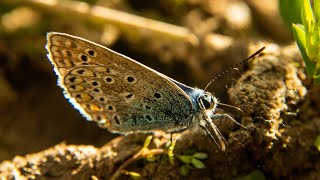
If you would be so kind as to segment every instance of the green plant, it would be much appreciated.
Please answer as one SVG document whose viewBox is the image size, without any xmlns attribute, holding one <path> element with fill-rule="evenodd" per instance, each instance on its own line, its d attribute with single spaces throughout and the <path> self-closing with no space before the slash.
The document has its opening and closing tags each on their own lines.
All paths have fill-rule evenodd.
<svg viewBox="0 0 320 180">
<path fill-rule="evenodd" d="M 236 180 L 264 180 L 266 179 L 264 174 L 263 172 L 259 170 L 256 170 L 247 175 L 240 177 L 236 178 Z"/>
<path fill-rule="evenodd" d="M 315 140 L 314 142 L 314 146 L 320 151 L 320 135 L 318 135 Z"/>
<path fill-rule="evenodd" d="M 180 174 L 185 176 L 186 175 L 189 173 L 189 170 L 194 168 L 199 169 L 204 169 L 205 167 L 204 163 L 201 160 L 207 159 L 208 155 L 205 153 L 198 152 L 191 155 L 177 155 L 178 159 L 184 163 L 185 164 L 180 167 Z"/>
<path fill-rule="evenodd" d="M 315 84 L 320 84 L 320 50 L 319 52 L 320 46 L 320 22 L 319 24 L 320 16 L 320 0 L 314 0 L 314 12 L 311 6 L 309 0 L 303 0 L 301 4 L 301 17 L 303 25 L 299 24 L 292 24 L 294 36 L 302 56 L 306 65 L 308 75 L 314 79 Z"/>
<path fill-rule="evenodd" d="M 279 0 L 279 9 L 281 16 L 285 23 L 290 29 L 292 25 L 292 23 L 302 23 L 301 18 L 301 5 L 303 0 Z"/>
</svg>

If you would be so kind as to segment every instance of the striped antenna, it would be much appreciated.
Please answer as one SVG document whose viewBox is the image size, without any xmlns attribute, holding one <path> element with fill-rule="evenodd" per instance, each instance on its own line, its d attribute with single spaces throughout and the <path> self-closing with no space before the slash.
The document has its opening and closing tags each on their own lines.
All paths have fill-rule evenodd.
<svg viewBox="0 0 320 180">
<path fill-rule="evenodd" d="M 238 67 L 240 65 L 246 62 L 251 59 L 252 59 L 256 56 L 260 54 L 265 48 L 266 47 L 263 47 L 261 48 L 250 56 L 241 62 L 235 65 L 234 66 L 227 69 L 223 72 L 217 76 L 216 76 L 208 83 L 204 89 L 205 90 L 216 80 L 220 78 L 231 70 Z"/>
</svg>

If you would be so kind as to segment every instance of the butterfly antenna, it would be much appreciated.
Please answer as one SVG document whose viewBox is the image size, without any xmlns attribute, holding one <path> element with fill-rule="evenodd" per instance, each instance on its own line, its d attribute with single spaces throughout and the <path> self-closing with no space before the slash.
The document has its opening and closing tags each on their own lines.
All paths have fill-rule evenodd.
<svg viewBox="0 0 320 180">
<path fill-rule="evenodd" d="M 236 68 L 240 65 L 244 63 L 258 55 L 266 48 L 264 47 L 261 48 L 250 56 L 241 62 L 227 69 L 223 72 L 217 76 L 216 76 L 208 83 L 204 89 L 205 90 L 216 80 L 218 79 L 227 73 L 232 69 Z"/>
<path fill-rule="evenodd" d="M 216 104 L 228 107 L 235 109 L 244 114 L 245 114 L 244 111 L 239 108 L 235 106 L 230 105 L 219 102 Z"/>
</svg>

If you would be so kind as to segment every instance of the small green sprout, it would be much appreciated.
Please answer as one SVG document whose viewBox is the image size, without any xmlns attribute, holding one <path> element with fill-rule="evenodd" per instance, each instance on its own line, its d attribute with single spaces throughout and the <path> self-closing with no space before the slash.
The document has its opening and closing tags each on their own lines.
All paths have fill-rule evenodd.
<svg viewBox="0 0 320 180">
<path fill-rule="evenodd" d="M 320 136 L 319 134 L 314 142 L 314 146 L 318 149 L 319 152 L 320 150 Z"/>
<path fill-rule="evenodd" d="M 193 154 L 193 157 L 198 159 L 203 160 L 208 158 L 208 155 L 205 153 L 200 152 Z"/>
<path fill-rule="evenodd" d="M 170 143 L 170 146 L 168 148 L 168 153 L 169 161 L 173 166 L 174 162 L 174 156 L 173 151 L 176 144 L 176 140 L 172 140 Z"/>
<path fill-rule="evenodd" d="M 236 178 L 236 180 L 264 180 L 266 179 L 262 171 L 258 170 L 256 170 L 247 175 L 240 177 Z"/>
<path fill-rule="evenodd" d="M 192 155 L 177 155 L 178 159 L 184 163 L 185 164 L 180 167 L 180 174 L 184 176 L 188 174 L 191 168 L 192 169 L 194 168 L 199 169 L 204 169 L 205 167 L 204 163 L 201 160 L 207 159 L 208 155 L 205 153 L 203 153 L 199 152 Z"/>
<path fill-rule="evenodd" d="M 292 25 L 294 36 L 297 42 L 298 46 L 307 68 L 307 72 L 314 80 L 315 84 L 320 84 L 320 21 L 320 0 L 314 0 L 314 10 L 313 12 L 309 0 L 303 0 L 301 10 L 301 17 L 303 25 L 299 24 L 294 24 Z"/>
<path fill-rule="evenodd" d="M 204 163 L 200 160 L 195 158 L 192 158 L 191 162 L 195 168 L 200 169 L 204 169 L 205 167 Z"/>
<path fill-rule="evenodd" d="M 190 168 L 186 165 L 184 165 L 180 167 L 179 172 L 182 176 L 184 176 L 188 175 L 188 174 L 190 170 Z"/>
<path fill-rule="evenodd" d="M 124 170 L 123 171 L 124 174 L 129 176 L 133 179 L 142 179 L 142 175 L 138 173 Z"/>
</svg>

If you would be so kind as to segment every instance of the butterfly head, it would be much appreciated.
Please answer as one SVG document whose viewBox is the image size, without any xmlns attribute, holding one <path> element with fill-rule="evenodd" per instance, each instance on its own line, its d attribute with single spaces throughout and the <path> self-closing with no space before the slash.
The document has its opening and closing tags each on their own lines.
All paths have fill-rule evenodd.
<svg viewBox="0 0 320 180">
<path fill-rule="evenodd" d="M 198 118 L 197 116 L 198 122 L 198 127 L 200 127 L 205 134 L 209 135 L 209 136 L 218 147 L 224 152 L 226 148 L 226 144 L 224 139 L 217 126 L 213 123 L 212 119 L 216 117 L 221 116 L 214 113 L 215 110 L 217 106 L 218 102 L 217 98 L 212 94 L 208 92 L 203 91 L 203 93 L 197 98 L 198 105 L 201 111 L 200 112 Z M 214 133 L 216 137 L 210 132 L 210 127 Z"/>
<path fill-rule="evenodd" d="M 203 110 L 208 110 L 213 109 L 213 111 L 216 107 L 218 102 L 217 98 L 210 93 L 209 92 L 205 92 L 204 94 L 198 97 L 198 101 L 199 107 Z"/>
</svg>

